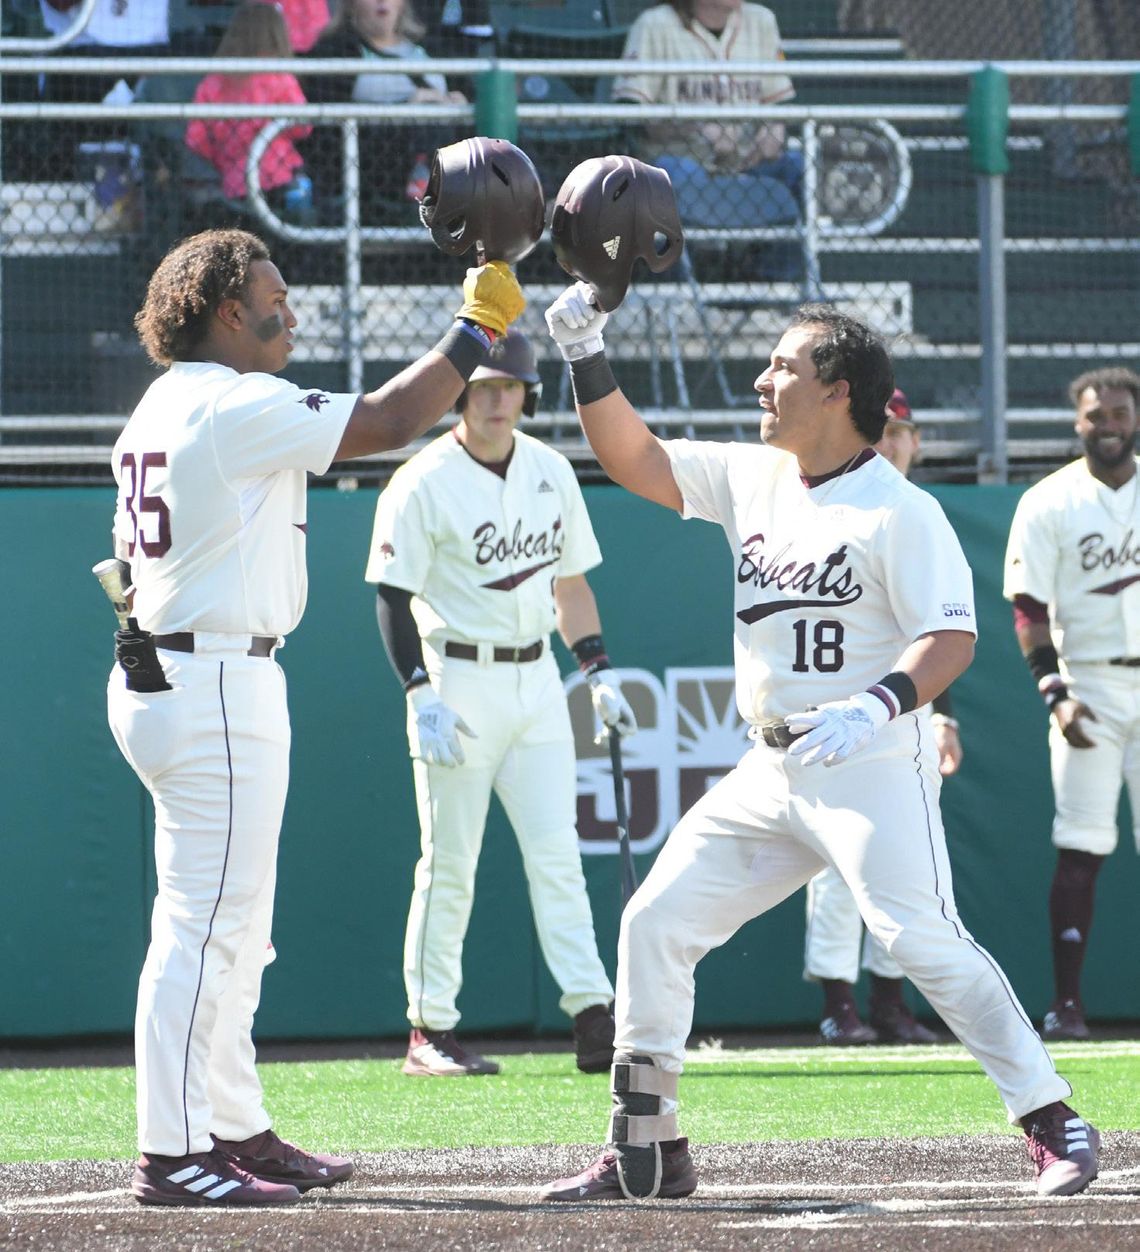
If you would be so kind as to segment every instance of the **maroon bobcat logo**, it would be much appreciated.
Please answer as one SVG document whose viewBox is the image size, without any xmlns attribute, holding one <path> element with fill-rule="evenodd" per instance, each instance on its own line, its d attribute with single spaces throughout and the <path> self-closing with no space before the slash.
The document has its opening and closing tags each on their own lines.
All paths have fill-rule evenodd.
<svg viewBox="0 0 1140 1252">
<path fill-rule="evenodd" d="M 329 403 L 329 398 L 325 393 L 319 392 L 312 392 L 303 397 L 302 402 L 313 411 L 319 413 L 323 406 Z"/>
</svg>

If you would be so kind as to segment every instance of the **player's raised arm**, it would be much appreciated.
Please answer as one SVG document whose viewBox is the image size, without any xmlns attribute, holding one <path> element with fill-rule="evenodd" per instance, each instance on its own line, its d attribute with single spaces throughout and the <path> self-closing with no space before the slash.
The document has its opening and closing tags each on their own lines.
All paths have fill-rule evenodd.
<svg viewBox="0 0 1140 1252">
<path fill-rule="evenodd" d="M 468 378 L 483 361 L 494 339 L 504 333 L 526 305 L 516 278 L 504 261 L 492 261 L 467 271 L 463 289 L 464 300 L 452 327 L 434 348 L 375 391 L 359 397 L 333 460 L 341 460 L 402 447 L 430 428 L 450 410 L 466 386 Z"/>
<path fill-rule="evenodd" d="M 605 355 L 602 331 L 609 317 L 593 301 L 593 291 L 581 280 L 563 292 L 545 313 L 548 328 L 563 357 L 570 363 L 576 408 L 584 431 L 601 465 L 611 479 L 642 497 L 679 511 L 684 503 L 664 448 L 620 390 Z"/>
</svg>

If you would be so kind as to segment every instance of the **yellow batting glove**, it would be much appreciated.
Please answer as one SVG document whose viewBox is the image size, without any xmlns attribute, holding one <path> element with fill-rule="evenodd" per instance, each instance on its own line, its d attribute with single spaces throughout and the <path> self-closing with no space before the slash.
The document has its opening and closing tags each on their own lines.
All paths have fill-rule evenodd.
<svg viewBox="0 0 1140 1252">
<path fill-rule="evenodd" d="M 516 278 L 505 261 L 495 260 L 478 267 L 468 269 L 463 286 L 464 303 L 455 316 L 477 323 L 498 335 L 504 334 L 509 326 L 523 311 L 526 301 Z"/>
</svg>

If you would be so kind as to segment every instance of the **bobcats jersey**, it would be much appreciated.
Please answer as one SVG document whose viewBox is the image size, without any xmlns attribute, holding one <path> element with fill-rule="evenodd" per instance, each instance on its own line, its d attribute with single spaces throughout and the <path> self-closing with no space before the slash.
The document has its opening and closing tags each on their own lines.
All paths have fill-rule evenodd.
<svg viewBox="0 0 1140 1252">
<path fill-rule="evenodd" d="M 684 503 L 683 516 L 715 521 L 724 529 L 732 552 L 735 588 L 733 625 L 738 709 L 750 723 L 781 716 L 867 689 L 893 669 L 905 648 L 922 634 L 944 629 L 976 633 L 971 573 L 960 546 L 938 503 L 871 450 L 847 470 L 810 485 L 801 478 L 795 456 L 764 446 L 678 440 L 664 443 Z"/>
<path fill-rule="evenodd" d="M 185 631 L 286 635 L 296 626 L 304 609 L 307 591 L 305 549 L 307 472 L 323 473 L 331 462 L 358 397 L 305 390 L 265 373 L 240 374 L 218 363 L 177 362 L 149 387 L 114 446 L 112 466 L 118 489 L 114 528 L 116 551 L 130 561 L 135 588 L 134 613 L 142 628 L 158 634 Z"/>
<path fill-rule="evenodd" d="M 547 637 L 555 626 L 554 579 L 581 574 L 600 563 L 601 555 L 573 469 L 565 457 L 517 430 L 505 478 L 471 457 L 451 431 L 438 438 L 399 469 L 379 497 L 365 580 L 399 587 L 413 594 L 412 609 L 421 637 L 439 650 L 445 640 L 519 647 Z"/>
<path fill-rule="evenodd" d="M 1140 657 L 1140 471 L 1116 491 L 1094 477 L 1083 458 L 1045 477 L 1022 495 L 1015 512 L 1005 558 L 1004 595 L 1009 600 L 1022 593 L 1048 605 L 1054 646 L 1066 662 L 1102 662 L 1118 657 Z"/>
</svg>

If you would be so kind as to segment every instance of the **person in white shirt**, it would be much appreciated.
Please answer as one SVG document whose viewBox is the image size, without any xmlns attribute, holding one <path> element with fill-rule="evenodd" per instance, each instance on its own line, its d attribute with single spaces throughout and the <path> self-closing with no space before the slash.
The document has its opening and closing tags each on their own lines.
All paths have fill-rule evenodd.
<svg viewBox="0 0 1140 1252">
<path fill-rule="evenodd" d="M 610 1144 L 590 1167 L 544 1187 L 543 1199 L 680 1197 L 696 1190 L 697 1173 L 678 1129 L 678 1082 L 693 1016 L 695 967 L 702 957 L 832 864 L 855 894 L 863 919 L 995 1083 L 1012 1122 L 1022 1124 L 1039 1192 L 1052 1195 L 1081 1191 L 1097 1174 L 1098 1133 L 1064 1102 L 1071 1093 L 995 961 L 970 934 L 956 910 L 940 810 L 938 756 L 926 707 L 972 660 L 976 632 L 971 571 L 939 504 L 874 453 L 894 381 L 888 352 L 866 325 L 822 303 L 800 307 L 756 380 L 762 444 L 657 439 L 619 389 L 606 357 L 602 332 L 607 318 L 582 280 L 562 294 L 545 313 L 551 335 L 570 364 L 578 416 L 601 466 L 620 485 L 671 510 L 719 524 L 728 542 L 734 592 L 732 618 L 739 713 L 752 727 L 753 748 L 679 821 L 623 915 L 619 943 Z"/>
<path fill-rule="evenodd" d="M 639 104 L 771 105 L 791 100 L 796 93 L 787 74 L 742 75 L 733 63 L 783 60 L 776 16 L 765 6 L 740 0 L 673 0 L 646 9 L 631 25 L 622 57 L 634 63 L 630 71 L 614 80 L 613 100 Z M 687 125 L 673 120 L 645 124 L 638 146 L 638 156 L 667 170 L 673 184 L 681 217 L 686 226 L 715 227 L 795 223 L 799 218 L 803 175 L 802 153 L 787 148 L 784 125 L 771 121 L 708 120 Z M 660 74 L 639 71 L 638 61 L 707 62 L 708 70 L 698 73 Z"/>
<path fill-rule="evenodd" d="M 450 409 L 492 343 L 525 305 L 513 273 L 499 260 L 468 271 L 457 319 L 438 345 L 378 390 L 364 395 L 327 393 L 274 378 L 288 363 L 296 324 L 284 279 L 260 238 L 233 230 L 204 232 L 176 244 L 154 271 L 135 325 L 150 359 L 167 370 L 149 387 L 114 446 L 111 463 L 117 485 L 114 554 L 130 565 L 132 619 L 116 637 L 116 663 L 108 682 L 108 715 L 115 741 L 154 800 L 157 883 L 150 944 L 140 979 L 135 1034 L 139 1155 L 130 1187 L 137 1200 L 150 1205 L 294 1203 L 304 1189 L 334 1185 L 353 1171 L 344 1157 L 306 1153 L 276 1136 L 263 1102 L 251 1033 L 270 936 L 278 839 L 287 789 L 290 728 L 284 673 L 274 657 L 301 617 L 306 599 L 306 486 L 308 473 L 324 473 L 332 462 L 404 446 Z"/>
<path fill-rule="evenodd" d="M 408 729 L 422 840 L 405 941 L 404 973 L 411 1030 L 404 1072 L 418 1077 L 496 1074 L 500 1066 L 461 1044 L 455 1037 L 464 939 L 473 901 L 476 868 L 492 791 L 504 805 L 522 852 L 540 947 L 561 992 L 560 1006 L 573 1021 L 577 1067 L 585 1072 L 608 1071 L 613 1058 L 613 989 L 599 956 L 577 842 L 575 753 L 567 703 L 548 637 L 556 627 L 588 679 L 599 719 L 616 734 L 631 734 L 637 724 L 606 653 L 595 597 L 585 576 L 602 558 L 573 468 L 564 456 L 516 428 L 524 414 L 532 415 L 541 389 L 535 355 L 525 336 L 514 330 L 497 342 L 459 400 L 459 423 L 400 467 L 380 495 L 365 579 L 378 584 L 377 613 L 385 649 L 408 698 Z"/>
<path fill-rule="evenodd" d="M 1056 993 L 1042 1025 L 1046 1039 L 1085 1039 L 1089 1036 L 1079 983 L 1092 922 L 1097 875 L 1118 842 L 1117 812 L 1122 782 L 1128 784 L 1136 844 L 1140 850 L 1140 477 L 1136 453 L 1140 375 L 1120 366 L 1084 372 L 1070 384 L 1076 431 L 1085 452 L 1080 459 L 1051 474 L 1024 492 L 1015 511 L 1006 552 L 1004 594 L 1012 602 L 1016 636 L 1049 712 L 1049 745 L 1055 806 L 1052 840 L 1059 854 L 1048 900 Z"/>
</svg>

